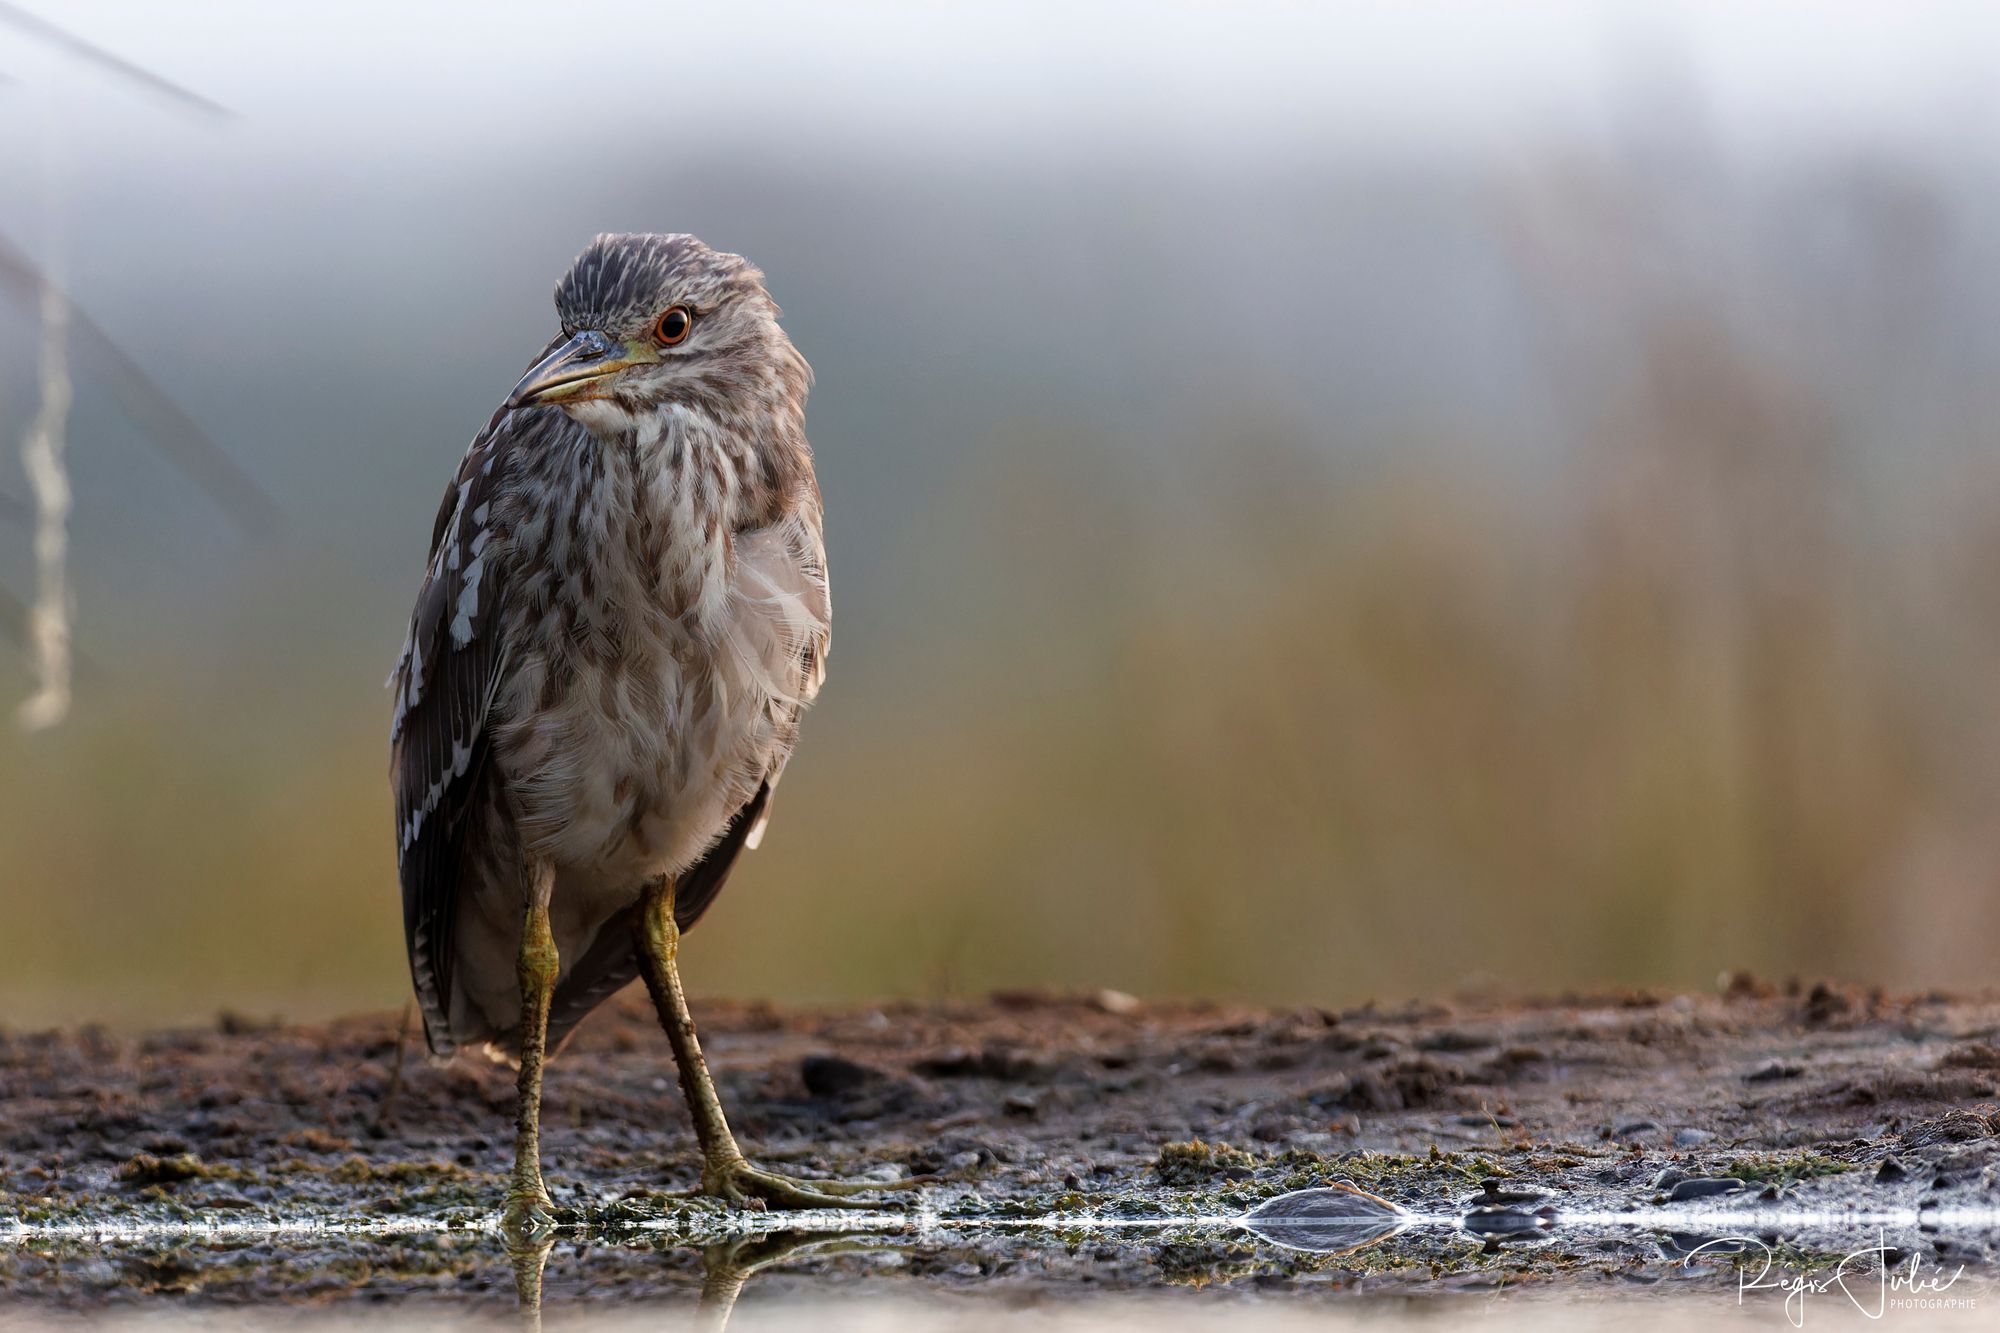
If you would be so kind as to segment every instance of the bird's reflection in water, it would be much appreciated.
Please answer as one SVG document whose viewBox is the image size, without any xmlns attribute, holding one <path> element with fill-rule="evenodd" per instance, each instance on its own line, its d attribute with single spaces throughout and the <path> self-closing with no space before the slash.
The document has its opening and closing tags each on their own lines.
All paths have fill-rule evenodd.
<svg viewBox="0 0 2000 1333">
<path fill-rule="evenodd" d="M 1399 1205 L 1345 1181 L 1331 1181 L 1324 1187 L 1299 1190 L 1270 1199 L 1245 1214 L 1239 1224 L 1243 1230 L 1263 1241 L 1288 1250 L 1333 1256 L 1354 1254 L 1383 1243 L 1403 1233 L 1415 1223 L 1412 1215 Z"/>
<path fill-rule="evenodd" d="M 521 1317 L 521 1326 L 525 1333 L 540 1333 L 541 1327 L 543 1276 L 548 1257 L 553 1248 L 553 1239 L 546 1237 L 538 1240 L 510 1241 L 507 1253 L 513 1270 Z"/>
<path fill-rule="evenodd" d="M 865 1252 L 886 1247 L 883 1236 L 844 1233 L 770 1232 L 701 1247 L 702 1283 L 693 1326 L 707 1333 L 722 1333 L 745 1285 L 758 1271 L 803 1255 Z M 524 1333 L 541 1333 L 544 1272 L 554 1241 L 553 1236 L 510 1244 L 508 1254 L 514 1275 Z"/>
<path fill-rule="evenodd" d="M 1424 1220 L 1389 1200 L 1344 1181 L 1329 1181 L 1325 1186 L 1295 1191 L 1267 1200 L 1231 1222 L 1218 1220 L 1220 1231 L 1234 1230 L 1280 1250 L 1340 1257 L 1357 1254 L 1386 1243 L 1423 1224 Z M 711 1245 L 701 1249 L 703 1276 L 695 1326 L 717 1333 L 725 1326 L 747 1280 L 765 1268 L 799 1256 L 876 1251 L 899 1245 L 894 1232 L 776 1231 Z M 1552 1217 L 1520 1206 L 1475 1208 L 1465 1227 L 1492 1247 L 1546 1239 Z M 545 1233 L 536 1240 L 517 1239 L 509 1246 L 525 1329 L 540 1330 L 544 1270 L 554 1238 Z M 960 1233 L 948 1243 L 1010 1247 L 1051 1243 L 1057 1233 L 1020 1220 L 975 1228 L 983 1243 Z M 1109 1221 L 1106 1238 L 1134 1248 L 1149 1243 L 1145 1220 Z M 1149 1224 L 1164 1228 L 1180 1224 L 1172 1219 Z"/>
<path fill-rule="evenodd" d="M 708 1246 L 703 1249 L 703 1284 L 695 1325 L 708 1333 L 722 1333 L 747 1279 L 763 1269 L 808 1253 L 819 1255 L 859 1252 L 882 1248 L 881 1237 L 779 1232 Z"/>
</svg>

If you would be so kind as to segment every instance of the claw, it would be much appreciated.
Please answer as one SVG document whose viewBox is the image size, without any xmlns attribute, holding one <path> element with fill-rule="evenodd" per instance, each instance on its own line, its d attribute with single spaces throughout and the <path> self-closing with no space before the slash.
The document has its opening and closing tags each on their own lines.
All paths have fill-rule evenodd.
<svg viewBox="0 0 2000 1333">
<path fill-rule="evenodd" d="M 705 1167 L 700 1192 L 735 1205 L 755 1209 L 878 1209 L 893 1206 L 890 1201 L 854 1197 L 891 1191 L 904 1191 L 919 1188 L 925 1178 L 915 1177 L 886 1182 L 797 1179 L 753 1165 L 739 1157 L 733 1161 Z"/>
<path fill-rule="evenodd" d="M 553 1215 L 553 1204 L 545 1191 L 510 1191 L 506 1197 L 501 1218 L 501 1229 L 508 1239 L 519 1244 L 532 1244 L 554 1232 L 558 1225 Z"/>
</svg>

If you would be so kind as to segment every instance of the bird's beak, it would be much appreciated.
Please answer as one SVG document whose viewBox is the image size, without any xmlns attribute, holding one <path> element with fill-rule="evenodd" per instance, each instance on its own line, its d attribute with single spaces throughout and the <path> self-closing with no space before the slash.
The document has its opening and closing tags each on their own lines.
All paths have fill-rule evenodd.
<svg viewBox="0 0 2000 1333">
<path fill-rule="evenodd" d="M 602 397 L 602 382 L 617 372 L 649 359 L 638 351 L 595 330 L 583 330 L 559 344 L 524 374 L 506 401 L 509 408 L 558 403 Z"/>
</svg>

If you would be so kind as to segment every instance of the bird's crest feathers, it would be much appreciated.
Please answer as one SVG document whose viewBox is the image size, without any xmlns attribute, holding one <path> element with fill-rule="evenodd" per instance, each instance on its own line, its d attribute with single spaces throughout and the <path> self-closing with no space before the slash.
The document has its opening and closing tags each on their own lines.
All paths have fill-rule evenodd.
<svg viewBox="0 0 2000 1333">
<path fill-rule="evenodd" d="M 600 234 L 578 257 L 556 287 L 555 302 L 565 333 L 595 328 L 619 335 L 647 327 L 669 303 L 682 302 L 707 310 L 729 296 L 748 296 L 768 302 L 761 271 L 741 256 L 711 249 L 691 234 L 606 234 Z"/>
</svg>

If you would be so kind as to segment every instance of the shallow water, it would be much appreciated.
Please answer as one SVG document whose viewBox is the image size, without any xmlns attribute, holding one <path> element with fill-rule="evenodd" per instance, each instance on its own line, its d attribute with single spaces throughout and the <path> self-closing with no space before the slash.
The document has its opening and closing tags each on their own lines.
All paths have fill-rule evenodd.
<svg viewBox="0 0 2000 1333">
<path fill-rule="evenodd" d="M 1241 1212 L 1160 1217 L 1100 1211 L 997 1217 L 938 1211 L 747 1214 L 672 1211 L 614 1227 L 569 1227 L 533 1247 L 510 1243 L 491 1220 L 213 1218 L 128 1225 L 0 1223 L 9 1280 L 0 1326 L 26 1326 L 52 1319 L 235 1315 L 259 1324 L 352 1315 L 430 1324 L 526 1318 L 530 1324 L 649 1318 L 719 1328 L 743 1310 L 752 1322 L 820 1322 L 825 1307 L 992 1319 L 1026 1306 L 1112 1317 L 1131 1297 L 1157 1302 L 1161 1317 L 1443 1317 L 1476 1306 L 1484 1316 L 1548 1326 L 1578 1312 L 1666 1320 L 1665 1327 L 1737 1310 L 1775 1327 L 1854 1320 L 1973 1321 L 1999 1299 L 2000 1206 L 1830 1207 L 1729 1197 L 1636 1207 L 1551 1202 L 1513 1180 L 1440 1212 L 1413 1212 L 1348 1185 L 1294 1192 Z"/>
</svg>

